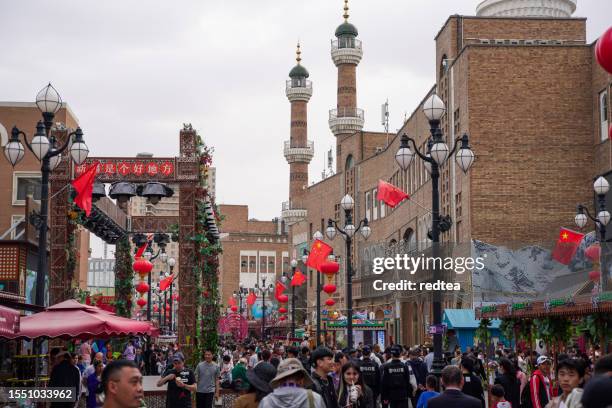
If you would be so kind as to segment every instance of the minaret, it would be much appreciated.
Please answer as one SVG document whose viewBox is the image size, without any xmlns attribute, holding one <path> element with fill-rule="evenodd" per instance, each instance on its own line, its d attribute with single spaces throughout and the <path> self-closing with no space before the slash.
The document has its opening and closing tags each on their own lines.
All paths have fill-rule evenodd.
<svg viewBox="0 0 612 408">
<path fill-rule="evenodd" d="M 338 70 L 337 95 L 337 108 L 330 110 L 329 119 L 329 125 L 332 132 L 336 137 L 337 144 L 336 155 L 336 165 L 338 173 L 344 166 L 340 144 L 344 138 L 363 129 L 364 121 L 364 114 L 362 109 L 357 108 L 356 81 L 356 69 L 363 55 L 361 41 L 357 39 L 358 31 L 354 25 L 348 22 L 349 14 L 348 0 L 344 0 L 344 21 L 335 31 L 336 40 L 332 41 L 331 48 L 332 59 Z"/>
<path fill-rule="evenodd" d="M 289 226 L 305 218 L 307 214 L 302 200 L 308 183 L 308 166 L 314 155 L 314 143 L 307 140 L 307 104 L 312 95 L 312 83 L 308 80 L 309 74 L 306 68 L 301 65 L 301 53 L 300 46 L 298 42 L 296 54 L 297 64 L 291 70 L 289 74 L 290 79 L 286 83 L 286 95 L 291 104 L 290 141 L 284 141 L 284 155 L 290 166 L 289 201 L 283 204 L 282 217 Z"/>
</svg>

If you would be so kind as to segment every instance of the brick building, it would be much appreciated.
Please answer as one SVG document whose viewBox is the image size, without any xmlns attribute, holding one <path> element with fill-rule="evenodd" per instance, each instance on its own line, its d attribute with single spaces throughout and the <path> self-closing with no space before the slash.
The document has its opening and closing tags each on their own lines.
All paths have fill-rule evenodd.
<svg viewBox="0 0 612 408">
<path fill-rule="evenodd" d="M 577 203 L 592 202 L 592 178 L 611 171 L 610 144 L 607 135 L 612 77 L 599 67 L 594 58 L 594 44 L 586 43 L 586 19 L 570 17 L 575 9 L 575 0 L 552 2 L 545 7 L 538 2 L 507 0 L 488 0 L 480 3 L 476 16 L 450 16 L 435 38 L 436 56 L 435 66 L 436 82 L 422 100 L 435 92 L 443 99 L 447 110 L 441 124 L 447 142 L 452 148 L 453 140 L 467 132 L 477 160 L 465 176 L 451 158 L 440 169 L 441 214 L 452 216 L 452 228 L 442 235 L 442 241 L 464 243 L 478 240 L 494 244 L 513 242 L 526 244 L 555 240 L 560 226 L 572 226 Z M 329 126 L 336 139 L 336 174 L 300 191 L 298 214 L 294 205 L 282 215 L 290 226 L 290 247 L 298 252 L 310 246 L 315 231 L 324 232 L 328 218 L 344 220 L 339 201 L 348 192 L 355 200 L 354 219 L 368 218 L 373 232 L 368 242 L 356 236 L 353 255 L 355 272 L 353 287 L 354 309 L 385 320 L 386 334 L 406 344 L 423 342 L 428 324 L 432 321 L 429 294 L 372 291 L 371 261 L 373 257 L 425 250 L 431 245 L 426 235 L 431 225 L 431 185 L 428 171 L 421 160 L 415 160 L 406 172 L 401 171 L 394 158 L 402 133 L 415 138 L 419 147 L 425 151 L 429 135 L 429 125 L 419 103 L 396 135 L 392 135 L 387 146 L 387 134 L 363 131 L 363 112 L 358 108 L 356 70 L 363 54 L 357 28 L 349 22 L 345 11 L 345 22 L 337 28 L 331 51 L 332 59 L 338 70 L 338 100 L 336 109 L 330 110 Z M 376 200 L 378 179 L 388 180 L 410 194 L 411 198 L 393 209 Z M 341 272 L 337 278 L 336 311 L 344 311 L 344 241 L 338 236 L 331 242 L 335 254 L 340 256 Z M 444 299 L 443 307 L 458 308 L 472 306 L 469 290 Z M 308 309 L 314 310 L 315 288 L 308 284 Z M 372 333 L 356 334 L 355 341 L 373 342 Z M 291 136 L 294 141 L 294 101 L 292 105 Z M 311 283 L 315 276 L 310 270 L 308 276 Z"/>
<path fill-rule="evenodd" d="M 220 212 L 224 217 L 222 227 L 225 235 L 221 240 L 223 248 L 223 252 L 220 258 L 219 288 L 222 304 L 227 308 L 228 300 L 241 285 L 248 290 L 254 290 L 255 284 L 262 285 L 262 278 L 266 277 L 266 286 L 273 284 L 285 274 L 290 277 L 291 271 L 290 261 L 294 255 L 288 251 L 288 237 L 283 222 L 278 219 L 270 221 L 261 221 L 248 218 L 248 207 L 244 205 L 227 205 L 223 204 L 218 207 Z M 300 306 L 299 299 L 305 300 L 305 289 L 303 294 L 298 288 L 296 292 L 296 311 Z M 251 310 L 246 306 L 246 295 L 242 298 L 244 315 L 251 317 Z M 273 299 L 273 293 L 268 293 L 265 299 Z M 258 295 L 257 306 L 263 299 Z M 289 289 L 286 294 L 291 295 Z"/>
<path fill-rule="evenodd" d="M 23 159 L 13 168 L 4 155 L 0 161 L 0 242 L 4 266 L 3 275 L 0 279 L 0 288 L 26 297 L 27 301 L 35 301 L 26 292 L 35 279 L 37 266 L 37 234 L 35 229 L 24 221 L 28 196 L 33 199 L 33 207 L 38 206 L 40 198 L 41 170 L 41 162 L 37 160 L 33 153 L 26 149 Z M 32 139 L 36 124 L 42 117 L 40 111 L 34 102 L 0 102 L 0 147 L 4 148 L 10 136 L 11 129 L 15 126 L 26 133 L 29 141 Z M 89 232 L 79 226 L 79 231 L 75 245 L 80 256 L 77 260 L 75 276 L 81 289 L 86 289 L 87 283 L 89 239 Z M 66 102 L 54 116 L 55 128 L 72 131 L 79 126 L 78 119 Z"/>
</svg>

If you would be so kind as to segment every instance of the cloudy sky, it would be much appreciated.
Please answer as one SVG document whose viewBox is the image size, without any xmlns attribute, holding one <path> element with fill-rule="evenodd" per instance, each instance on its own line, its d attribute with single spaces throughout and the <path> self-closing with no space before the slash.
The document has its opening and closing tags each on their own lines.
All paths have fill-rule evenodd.
<svg viewBox="0 0 612 408">
<path fill-rule="evenodd" d="M 50 80 L 78 116 L 93 156 L 130 156 L 145 150 L 159 156 L 178 155 L 178 133 L 183 123 L 192 123 L 207 143 L 215 148 L 214 164 L 217 168 L 217 203 L 249 204 L 251 218 L 268 219 L 279 215 L 281 202 L 288 198 L 288 166 L 282 154 L 282 142 L 289 138 L 289 104 L 284 94 L 285 79 L 295 60 L 295 43 L 301 40 L 303 64 L 309 69 L 315 92 L 309 104 L 309 138 L 315 141 L 316 156 L 310 167 L 310 180 L 319 181 L 326 151 L 335 143 L 327 124 L 328 110 L 336 105 L 336 70 L 330 58 L 330 40 L 341 19 L 343 0 L 182 0 L 173 2 L 157 0 L 111 0 L 101 1 L 67 0 L 39 1 L 4 1 L 0 4 L 2 49 L 0 101 L 32 101 L 37 91 Z M 450 14 L 474 15 L 479 0 L 351 0 L 350 21 L 358 27 L 365 52 L 358 70 L 358 106 L 366 110 L 366 129 L 380 131 L 380 105 L 389 99 L 391 130 L 398 129 L 406 112 L 410 113 L 434 81 L 434 37 Z M 588 17 L 588 41 L 594 40 L 609 26 L 612 4 L 609 0 L 579 0 L 575 16 Z"/>
</svg>

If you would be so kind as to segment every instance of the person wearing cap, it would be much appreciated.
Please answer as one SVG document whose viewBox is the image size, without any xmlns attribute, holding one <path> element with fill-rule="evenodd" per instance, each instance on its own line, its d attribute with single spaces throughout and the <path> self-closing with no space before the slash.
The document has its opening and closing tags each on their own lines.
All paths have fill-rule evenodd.
<svg viewBox="0 0 612 408">
<path fill-rule="evenodd" d="M 550 359 L 544 355 L 540 355 L 536 361 L 536 369 L 532 374 L 529 383 L 529 395 L 531 402 L 531 408 L 543 408 L 546 406 L 553 396 L 553 390 L 552 383 L 549 378 L 552 364 Z"/>
<path fill-rule="evenodd" d="M 370 360 L 376 362 L 379 366 L 383 363 L 382 362 L 371 350 L 370 346 L 365 345 L 362 349 L 362 355 L 361 360 L 362 360 L 367 356 Z"/>
<path fill-rule="evenodd" d="M 380 393 L 383 406 L 391 408 L 403 408 L 408 407 L 408 398 L 413 395 L 414 390 L 411 382 L 409 366 L 405 364 L 400 360 L 401 352 L 401 347 L 394 345 L 390 351 L 392 356 L 391 360 L 384 364 L 381 369 L 381 384 Z"/>
<path fill-rule="evenodd" d="M 323 399 L 326 408 L 338 408 L 338 401 L 332 378 L 328 375 L 334 370 L 334 355 L 332 351 L 326 347 L 321 346 L 317 348 L 312 352 L 311 358 L 312 368 L 313 366 L 312 380 L 314 387 L 314 391 L 318 393 Z"/>
<path fill-rule="evenodd" d="M 191 393 L 196 392 L 197 388 L 195 376 L 192 370 L 184 366 L 184 361 L 180 355 L 175 355 L 172 359 L 173 367 L 165 372 L 157 383 L 158 388 L 168 383 L 167 391 L 166 404 L 166 408 L 191 408 Z"/>
<path fill-rule="evenodd" d="M 277 374 L 276 368 L 271 364 L 266 362 L 262 362 L 252 369 L 249 369 L 246 373 L 250 386 L 246 394 L 242 395 L 234 401 L 233 408 L 257 408 L 264 397 L 272 392 L 273 390 L 270 384 Z"/>
<path fill-rule="evenodd" d="M 372 390 L 373 396 L 373 400 L 376 401 L 380 392 L 380 365 L 375 361 L 371 357 L 375 355 L 373 355 L 369 346 L 363 346 L 363 356 L 361 362 L 359 366 L 362 378 L 364 383 Z"/>
<path fill-rule="evenodd" d="M 269 382 L 273 392 L 265 396 L 259 404 L 259 408 L 324 408 L 326 407 L 322 397 L 314 391 L 305 388 L 313 385 L 312 380 L 298 359 L 291 358 L 287 358 L 280 363 L 275 377 Z"/>
</svg>

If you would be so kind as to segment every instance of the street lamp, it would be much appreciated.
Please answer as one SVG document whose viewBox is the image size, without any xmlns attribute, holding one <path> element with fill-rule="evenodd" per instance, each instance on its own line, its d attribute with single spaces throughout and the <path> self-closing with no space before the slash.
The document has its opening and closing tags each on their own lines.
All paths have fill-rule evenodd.
<svg viewBox="0 0 612 408">
<path fill-rule="evenodd" d="M 266 277 L 264 276 L 260 279 L 262 279 L 262 284 L 260 287 L 256 282 L 255 287 L 255 291 L 260 294 L 261 294 L 262 298 L 262 340 L 265 340 L 265 328 L 266 308 L 265 297 L 266 293 L 271 293 L 274 289 L 272 284 L 269 284 L 269 286 L 266 286 Z"/>
<path fill-rule="evenodd" d="M 243 295 L 249 294 L 248 293 L 248 289 L 243 286 L 243 283 L 239 283 L 239 290 L 233 292 L 233 296 L 234 298 L 238 298 L 239 306 L 239 311 L 241 317 L 243 313 L 243 304 L 242 299 Z"/>
<path fill-rule="evenodd" d="M 599 239 L 601 247 L 601 254 L 604 254 L 604 246 L 606 242 L 606 227 L 610 221 L 611 215 L 606 209 L 606 194 L 608 193 L 610 186 L 605 177 L 599 176 L 595 181 L 593 185 L 594 192 L 597 196 L 597 216 L 592 216 L 587 207 L 581 204 L 577 205 L 577 213 L 575 216 L 575 222 L 578 227 L 581 228 L 585 227 L 589 218 L 595 223 L 596 229 L 599 234 Z M 608 271 L 604 267 L 602 261 L 600 268 L 601 268 L 600 281 L 600 292 L 607 290 Z M 602 260 L 605 257 L 601 256 Z"/>
<path fill-rule="evenodd" d="M 422 152 L 417 149 L 415 140 L 404 134 L 401 139 L 401 143 L 396 155 L 396 161 L 403 171 L 407 170 L 414 158 L 415 154 L 423 160 L 428 171 L 431 175 L 432 185 L 432 227 L 430 235 L 432 242 L 432 255 L 434 259 L 440 256 L 439 242 L 440 238 L 440 232 L 447 232 L 451 226 L 451 220 L 448 216 L 441 218 L 440 213 L 439 180 L 439 167 L 446 162 L 447 158 L 455 153 L 461 141 L 461 145 L 455 157 L 456 162 L 463 172 L 467 173 L 474 161 L 475 156 L 469 145 L 469 138 L 467 134 L 456 139 L 452 149 L 445 143 L 440 125 L 440 121 L 446 111 L 444 103 L 436 94 L 432 94 L 423 104 L 423 111 L 429 121 L 431 137 L 427 145 L 427 152 Z M 434 357 L 432 372 L 439 376 L 445 364 L 442 355 L 442 334 L 437 329 L 433 335 L 434 347 Z M 440 327 L 442 316 L 440 295 L 439 291 L 433 291 L 433 322 L 436 328 Z M 433 278 L 435 282 L 440 272 L 434 261 Z M 412 142 L 414 151 L 410 149 L 408 142 Z"/>
<path fill-rule="evenodd" d="M 291 284 L 291 295 L 292 293 L 291 302 L 291 337 L 295 339 L 295 286 Z M 289 279 L 284 272 L 281 279 L 284 284 L 288 281 L 291 282 L 296 273 L 296 269 L 298 265 L 298 261 L 296 259 L 292 259 L 290 263 L 292 269 L 292 273 Z"/>
<path fill-rule="evenodd" d="M 353 332 L 352 317 L 353 313 L 352 296 L 352 277 L 353 273 L 351 249 L 353 239 L 356 233 L 360 232 L 364 239 L 368 239 L 371 234 L 371 228 L 369 227 L 367 218 L 362 219 L 356 227 L 353 222 L 354 199 L 347 193 L 341 200 L 340 204 L 345 213 L 345 222 L 344 227 L 339 227 L 337 221 L 328 218 L 328 226 L 326 229 L 326 234 L 329 240 L 333 240 L 337 234 L 338 231 L 345 240 L 346 248 L 346 292 L 345 296 L 347 308 L 347 348 L 353 348 Z"/>
<path fill-rule="evenodd" d="M 170 310 L 169 323 L 170 329 L 172 332 L 173 324 L 173 298 L 172 300 L 173 292 L 174 280 L 173 280 L 170 285 Z M 169 258 L 167 262 L 167 264 L 169 267 L 169 276 L 172 276 L 174 267 L 176 264 L 176 262 L 175 258 Z"/>
<path fill-rule="evenodd" d="M 50 83 L 39 92 L 36 97 L 36 104 L 42 114 L 43 120 L 38 122 L 36 126 L 36 131 L 30 143 L 25 133 L 14 126 L 11 132 L 11 137 L 5 147 L 4 151 L 6 159 L 14 166 L 23 159 L 25 151 L 19 137 L 22 136 L 26 146 L 42 164 L 41 169 L 41 186 L 40 213 L 33 216 L 31 221 L 38 230 L 39 234 L 38 247 L 38 259 L 36 283 L 36 297 L 35 301 L 37 305 L 44 306 L 45 284 L 47 269 L 47 240 L 48 218 L 49 182 L 50 173 L 60 164 L 62 154 L 70 145 L 70 154 L 75 164 L 81 164 L 87 157 L 89 151 L 83 139 L 83 133 L 80 127 L 69 134 L 62 145 L 58 146 L 59 142 L 51 131 L 55 115 L 62 106 L 62 100 L 56 89 Z"/>
</svg>

